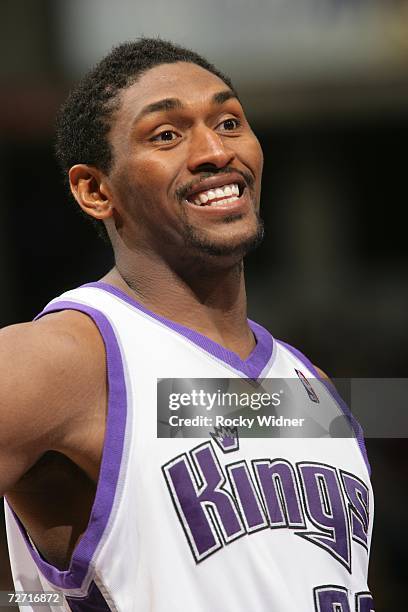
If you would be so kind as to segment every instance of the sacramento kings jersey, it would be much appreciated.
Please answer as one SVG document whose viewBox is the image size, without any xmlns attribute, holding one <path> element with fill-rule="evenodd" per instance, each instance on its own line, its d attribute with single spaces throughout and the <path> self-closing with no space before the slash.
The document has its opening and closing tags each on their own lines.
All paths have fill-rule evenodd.
<svg viewBox="0 0 408 612">
<path fill-rule="evenodd" d="M 261 326 L 249 320 L 257 344 L 246 361 L 197 332 L 153 313 L 116 288 L 99 281 L 68 292 L 51 302 L 39 316 L 71 308 L 91 317 L 103 338 L 106 349 L 109 401 L 104 446 L 97 490 L 87 528 L 74 550 L 69 568 L 62 572 L 47 562 L 38 552 L 29 534 L 6 502 L 6 520 L 11 564 L 16 590 L 62 593 L 63 604 L 48 603 L 24 608 L 33 612 L 69 610 L 79 612 L 374 612 L 374 604 L 367 585 L 368 562 L 373 521 L 373 499 L 367 458 L 360 428 L 348 413 L 355 435 L 340 438 L 323 434 L 312 437 L 242 437 L 235 423 L 210 427 L 205 420 L 200 438 L 158 434 L 158 395 L 163 381 L 210 379 L 237 380 L 238 384 L 271 379 L 294 380 L 290 405 L 303 404 L 324 422 L 325 414 L 347 415 L 347 408 L 329 383 L 321 379 L 312 364 L 299 351 L 275 339 Z"/>
</svg>

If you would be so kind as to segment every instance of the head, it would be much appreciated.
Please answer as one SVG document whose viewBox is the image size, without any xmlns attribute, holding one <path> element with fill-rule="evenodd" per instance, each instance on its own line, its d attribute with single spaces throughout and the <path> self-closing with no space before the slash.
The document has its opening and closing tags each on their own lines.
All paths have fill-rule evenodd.
<svg viewBox="0 0 408 612">
<path fill-rule="evenodd" d="M 208 257 L 218 259 L 227 256 L 240 258 L 260 241 L 262 234 L 259 207 L 262 154 L 260 146 L 247 121 L 237 95 L 229 79 L 196 53 L 159 39 L 142 39 L 115 47 L 80 83 L 61 108 L 57 122 L 57 157 L 69 179 L 71 191 L 82 210 L 98 227 L 101 236 L 109 236 L 116 254 L 124 245 L 132 251 L 143 251 L 166 258 Z"/>
</svg>

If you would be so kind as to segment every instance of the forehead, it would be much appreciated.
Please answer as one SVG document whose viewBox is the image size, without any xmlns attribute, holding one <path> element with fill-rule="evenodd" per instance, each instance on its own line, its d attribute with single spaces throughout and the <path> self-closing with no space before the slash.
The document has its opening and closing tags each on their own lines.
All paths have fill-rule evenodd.
<svg viewBox="0 0 408 612">
<path fill-rule="evenodd" d="M 187 62 L 177 62 L 170 64 L 164 64 L 151 68 L 146 72 L 132 85 L 124 90 L 120 95 L 119 107 L 116 118 L 121 124 L 123 120 L 130 120 L 138 114 L 143 107 L 156 101 L 166 98 L 178 98 L 184 105 L 189 106 L 211 100 L 214 93 L 229 89 L 226 83 L 216 75 L 195 64 Z"/>
</svg>

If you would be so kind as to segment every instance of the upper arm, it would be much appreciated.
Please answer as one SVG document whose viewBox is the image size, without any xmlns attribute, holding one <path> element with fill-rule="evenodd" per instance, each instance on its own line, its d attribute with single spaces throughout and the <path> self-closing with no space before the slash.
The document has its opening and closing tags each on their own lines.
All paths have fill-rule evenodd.
<svg viewBox="0 0 408 612">
<path fill-rule="evenodd" d="M 38 459 L 46 450 L 57 450 L 65 445 L 74 428 L 80 428 L 83 415 L 81 408 L 97 389 L 104 359 L 97 357 L 101 348 L 101 341 L 94 327 L 85 316 L 78 313 L 68 312 L 48 316 L 37 322 L 11 326 L 0 331 L 0 495 L 9 490 Z"/>
</svg>

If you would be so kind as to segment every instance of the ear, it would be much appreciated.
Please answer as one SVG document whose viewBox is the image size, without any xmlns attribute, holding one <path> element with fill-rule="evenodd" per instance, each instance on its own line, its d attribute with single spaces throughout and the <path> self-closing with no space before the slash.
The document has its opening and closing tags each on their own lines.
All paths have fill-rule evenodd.
<svg viewBox="0 0 408 612">
<path fill-rule="evenodd" d="M 107 219 L 113 215 L 113 208 L 110 193 L 105 175 L 99 170 L 94 167 L 83 164 L 79 164 L 72 167 L 69 172 L 69 178 L 71 191 L 79 205 L 85 213 L 99 220 Z"/>
</svg>

